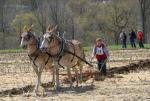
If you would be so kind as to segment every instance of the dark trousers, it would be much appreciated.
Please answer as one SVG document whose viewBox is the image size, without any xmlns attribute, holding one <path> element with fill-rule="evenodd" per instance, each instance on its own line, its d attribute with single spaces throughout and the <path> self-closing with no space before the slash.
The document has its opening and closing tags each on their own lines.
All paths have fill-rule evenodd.
<svg viewBox="0 0 150 101">
<path fill-rule="evenodd" d="M 123 39 L 122 42 L 122 48 L 127 48 L 126 41 L 126 39 Z"/>
<path fill-rule="evenodd" d="M 131 47 L 134 48 L 132 47 L 136 48 L 135 39 L 130 39 Z"/>
<path fill-rule="evenodd" d="M 106 59 L 102 59 L 104 60 L 97 60 L 98 62 L 98 68 L 101 74 L 102 73 L 104 75 L 108 74 L 107 73 L 107 71 L 106 67 L 107 69 L 106 64 Z"/>
<path fill-rule="evenodd" d="M 143 40 L 139 40 L 139 46 L 140 48 L 144 48 Z"/>
</svg>

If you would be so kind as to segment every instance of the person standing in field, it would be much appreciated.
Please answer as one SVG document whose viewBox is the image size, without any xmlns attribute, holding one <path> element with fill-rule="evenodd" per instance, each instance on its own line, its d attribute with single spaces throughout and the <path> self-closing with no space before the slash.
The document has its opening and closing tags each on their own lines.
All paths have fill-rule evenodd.
<svg viewBox="0 0 150 101">
<path fill-rule="evenodd" d="M 144 43 L 143 45 L 144 38 L 144 34 L 140 29 L 137 33 L 137 37 L 139 45 L 140 48 L 144 48 Z"/>
<path fill-rule="evenodd" d="M 120 35 L 122 46 L 122 48 L 127 48 L 126 42 L 127 38 L 127 35 L 125 31 L 122 31 Z"/>
<path fill-rule="evenodd" d="M 136 42 L 135 44 L 136 38 L 136 34 L 134 30 L 132 28 L 131 31 L 129 34 L 130 38 L 129 36 L 131 45 L 132 49 L 133 47 L 136 48 Z"/>
<path fill-rule="evenodd" d="M 104 75 L 108 74 L 107 73 L 107 71 L 106 67 L 107 69 L 106 65 L 107 59 L 107 54 L 108 56 L 106 45 L 102 40 L 101 38 L 97 38 L 96 41 L 96 43 L 93 49 L 93 54 L 92 58 L 96 57 L 98 66 L 98 68 L 101 74 L 102 73 Z"/>
</svg>

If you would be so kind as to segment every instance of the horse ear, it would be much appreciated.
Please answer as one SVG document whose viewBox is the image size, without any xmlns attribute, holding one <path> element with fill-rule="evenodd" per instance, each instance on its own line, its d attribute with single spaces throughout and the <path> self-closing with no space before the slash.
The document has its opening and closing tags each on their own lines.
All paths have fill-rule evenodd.
<svg viewBox="0 0 150 101">
<path fill-rule="evenodd" d="M 47 28 L 47 32 L 50 32 L 52 28 L 52 25 L 49 25 Z"/>
<path fill-rule="evenodd" d="M 28 31 L 28 27 L 25 25 L 23 29 L 24 32 L 27 32 Z"/>
<path fill-rule="evenodd" d="M 56 31 L 58 27 L 57 24 L 53 29 L 53 31 Z"/>
<path fill-rule="evenodd" d="M 33 23 L 28 29 L 28 32 L 31 32 L 33 27 L 34 27 Z"/>
<path fill-rule="evenodd" d="M 36 36 L 36 33 L 34 31 L 33 35 Z"/>
</svg>

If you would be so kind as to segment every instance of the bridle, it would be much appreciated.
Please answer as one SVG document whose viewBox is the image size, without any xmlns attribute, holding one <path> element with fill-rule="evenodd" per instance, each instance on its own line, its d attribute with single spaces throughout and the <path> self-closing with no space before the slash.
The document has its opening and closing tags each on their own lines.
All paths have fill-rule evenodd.
<svg viewBox="0 0 150 101">
<path fill-rule="evenodd" d="M 35 66 L 38 67 L 35 62 L 39 55 L 40 52 L 41 54 L 40 48 L 39 50 L 40 44 L 40 40 L 39 40 L 36 38 L 35 37 L 36 41 L 35 43 L 28 43 L 28 45 L 36 45 L 36 50 L 33 52 L 29 54 L 28 55 L 28 56 Z M 31 32 L 28 32 L 27 37 L 28 38 L 23 38 L 27 41 L 29 41 L 33 36 Z M 51 57 L 48 53 L 48 58 L 45 62 L 45 66 L 48 62 L 50 57 Z M 46 54 L 47 54 L 47 53 L 46 52 Z"/>
<path fill-rule="evenodd" d="M 57 54 L 53 54 L 49 49 L 49 52 L 47 53 L 51 54 L 52 57 L 59 57 L 61 53 L 62 54 L 63 53 L 65 42 L 64 40 L 61 40 L 61 38 L 57 36 L 56 36 L 57 41 L 58 40 L 62 47 L 59 48 L 59 52 Z M 44 38 L 47 43 L 50 44 L 51 44 L 52 41 L 56 39 L 54 38 L 55 36 L 52 34 L 50 37 L 46 38 L 47 37 Z M 55 48 L 55 46 L 51 46 L 48 48 L 52 48 L 50 49 Z M 51 34 L 49 31 L 48 34 Z"/>
</svg>

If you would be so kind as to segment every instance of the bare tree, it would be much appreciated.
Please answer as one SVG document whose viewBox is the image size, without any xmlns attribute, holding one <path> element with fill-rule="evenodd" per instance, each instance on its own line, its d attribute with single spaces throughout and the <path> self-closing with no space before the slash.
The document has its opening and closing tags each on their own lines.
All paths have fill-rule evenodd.
<svg viewBox="0 0 150 101">
<path fill-rule="evenodd" d="M 109 17 L 110 15 L 109 19 L 104 19 L 107 21 L 103 23 L 105 24 L 101 24 L 104 26 L 102 26 L 99 24 L 98 24 L 101 30 L 107 32 L 105 31 L 113 32 L 114 34 L 114 40 L 115 44 L 118 44 L 119 42 L 119 36 L 122 30 L 126 28 L 129 22 L 130 13 L 129 11 L 124 9 L 125 8 L 120 8 L 122 7 L 118 6 L 114 1 L 112 5 L 111 8 L 112 6 L 112 11 L 110 12 L 106 12 L 110 14 Z"/>
<path fill-rule="evenodd" d="M 61 33 L 59 34 L 63 33 L 64 30 L 66 30 L 66 22 L 68 19 L 65 14 L 69 14 L 65 12 L 67 12 L 67 11 L 65 7 L 66 3 L 67 0 L 31 0 L 32 10 L 42 31 L 42 33 L 45 33 L 46 29 L 46 27 L 50 24 L 59 26 L 58 27 L 58 31 Z"/>
<path fill-rule="evenodd" d="M 2 48 L 6 49 L 5 48 L 6 42 L 6 35 L 7 31 L 6 33 L 8 25 L 6 14 L 8 14 L 6 12 L 6 8 L 5 7 L 6 1 L 0 1 L 0 27 L 1 25 L 0 31 L 2 34 Z"/>
<path fill-rule="evenodd" d="M 145 34 L 145 38 L 144 39 L 146 43 L 147 41 L 147 34 L 146 29 L 147 31 L 146 27 L 147 15 L 147 13 L 150 7 L 150 1 L 148 0 L 139 0 L 141 11 L 142 19 L 142 23 L 143 33 Z"/>
<path fill-rule="evenodd" d="M 47 10 L 45 4 L 44 6 L 44 1 L 46 0 L 31 0 L 30 4 L 31 2 L 31 8 L 32 6 L 31 10 L 36 18 L 37 20 L 38 25 L 39 23 L 40 29 L 41 29 L 43 34 L 45 33 L 46 29 L 47 24 L 46 26 L 47 20 L 47 16 L 44 14 L 48 13 L 45 11 Z"/>
</svg>

